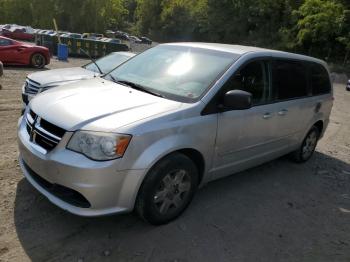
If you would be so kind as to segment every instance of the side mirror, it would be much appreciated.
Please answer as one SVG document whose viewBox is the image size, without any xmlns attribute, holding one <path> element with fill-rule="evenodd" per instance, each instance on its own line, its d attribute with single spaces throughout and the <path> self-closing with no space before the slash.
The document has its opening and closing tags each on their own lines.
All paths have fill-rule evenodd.
<svg viewBox="0 0 350 262">
<path fill-rule="evenodd" d="M 252 94 L 248 92 L 240 90 L 229 90 L 224 96 L 223 105 L 224 109 L 235 110 L 243 110 L 251 108 L 252 101 Z"/>
</svg>

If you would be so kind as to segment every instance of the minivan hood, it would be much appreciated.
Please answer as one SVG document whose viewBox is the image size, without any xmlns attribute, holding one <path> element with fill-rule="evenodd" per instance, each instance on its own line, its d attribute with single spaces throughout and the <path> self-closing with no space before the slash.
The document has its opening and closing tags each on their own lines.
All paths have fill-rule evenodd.
<svg viewBox="0 0 350 262">
<path fill-rule="evenodd" d="M 38 115 L 47 121 L 60 127 L 68 131 L 76 131 L 74 130 L 90 127 L 95 127 L 89 130 L 102 131 L 112 131 L 118 128 L 149 117 L 179 108 L 182 103 L 162 98 L 102 79 L 98 77 L 90 80 L 81 81 L 52 89 L 40 94 L 30 101 L 29 107 Z M 95 130 L 96 128 L 101 130 Z"/>
<path fill-rule="evenodd" d="M 31 74 L 28 75 L 28 78 L 38 83 L 43 87 L 60 85 L 67 82 L 89 79 L 93 78 L 95 75 L 99 75 L 98 73 L 87 70 L 81 67 L 75 67 L 71 68 L 66 68 L 50 70 L 38 72 Z"/>
</svg>

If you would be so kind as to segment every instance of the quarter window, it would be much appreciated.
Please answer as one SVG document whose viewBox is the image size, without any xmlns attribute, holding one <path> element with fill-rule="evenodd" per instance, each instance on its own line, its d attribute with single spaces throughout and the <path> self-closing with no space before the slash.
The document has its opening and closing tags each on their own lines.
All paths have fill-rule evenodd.
<svg viewBox="0 0 350 262">
<path fill-rule="evenodd" d="M 329 93 L 331 89 L 331 86 L 329 76 L 327 70 L 322 66 L 318 64 L 312 64 L 311 67 L 311 78 L 312 94 L 315 95 L 319 95 Z"/>
<path fill-rule="evenodd" d="M 307 71 L 303 64 L 298 62 L 290 61 L 274 61 L 272 65 L 273 91 L 275 100 L 285 100 L 303 97 L 308 95 L 308 90 Z"/>
</svg>

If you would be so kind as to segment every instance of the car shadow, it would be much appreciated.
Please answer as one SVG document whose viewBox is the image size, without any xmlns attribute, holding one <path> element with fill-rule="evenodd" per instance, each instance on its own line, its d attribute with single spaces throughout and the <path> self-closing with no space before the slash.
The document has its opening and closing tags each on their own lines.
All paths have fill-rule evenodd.
<svg viewBox="0 0 350 262">
<path fill-rule="evenodd" d="M 14 219 L 18 238 L 28 257 L 33 261 L 216 261 L 321 261 L 335 261 L 335 255 L 339 258 L 350 257 L 349 245 L 350 213 L 345 212 L 350 208 L 350 165 L 331 156 L 317 152 L 309 162 L 301 165 L 293 163 L 284 157 L 260 166 L 210 183 L 199 191 L 187 211 L 174 222 L 159 227 L 151 226 L 132 214 L 94 218 L 85 218 L 72 215 L 56 207 L 40 194 L 24 179 L 19 182 L 16 193 Z"/>
</svg>

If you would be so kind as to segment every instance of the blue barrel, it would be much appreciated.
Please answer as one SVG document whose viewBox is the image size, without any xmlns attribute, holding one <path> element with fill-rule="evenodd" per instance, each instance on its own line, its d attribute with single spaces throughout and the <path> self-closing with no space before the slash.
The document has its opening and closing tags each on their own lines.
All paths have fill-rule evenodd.
<svg viewBox="0 0 350 262">
<path fill-rule="evenodd" d="M 58 44 L 58 48 L 57 53 L 58 60 L 65 61 L 67 61 L 68 57 L 68 45 L 64 44 Z"/>
</svg>

